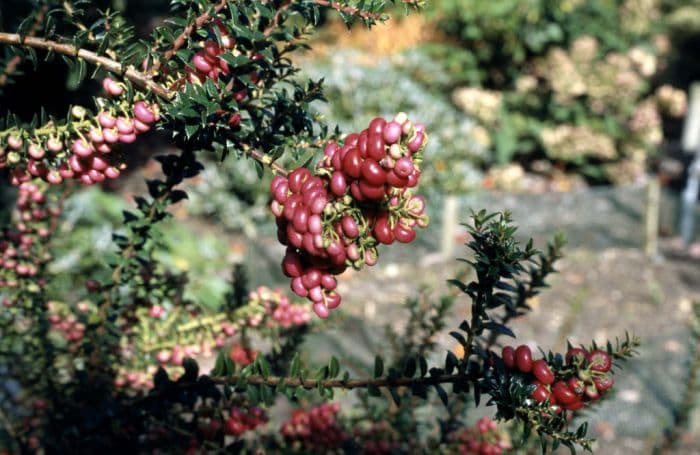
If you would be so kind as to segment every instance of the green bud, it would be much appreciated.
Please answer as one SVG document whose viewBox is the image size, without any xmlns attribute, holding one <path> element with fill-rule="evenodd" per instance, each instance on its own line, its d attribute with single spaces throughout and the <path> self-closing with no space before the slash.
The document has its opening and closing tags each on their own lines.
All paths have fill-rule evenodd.
<svg viewBox="0 0 700 455">
<path fill-rule="evenodd" d="M 75 118 L 81 120 L 85 117 L 87 113 L 86 109 L 81 106 L 73 106 L 71 109 L 71 115 Z"/>
<path fill-rule="evenodd" d="M 12 164 L 16 164 L 20 162 L 21 158 L 21 157 L 17 152 L 13 151 L 7 154 L 7 161 Z"/>
</svg>

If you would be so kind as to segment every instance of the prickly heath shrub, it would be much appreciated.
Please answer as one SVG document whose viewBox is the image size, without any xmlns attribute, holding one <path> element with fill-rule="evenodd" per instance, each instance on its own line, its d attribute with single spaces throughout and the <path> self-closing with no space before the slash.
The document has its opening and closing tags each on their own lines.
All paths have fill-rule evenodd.
<svg viewBox="0 0 700 455">
<path fill-rule="evenodd" d="M 569 427 L 569 416 L 594 403 L 593 388 L 602 398 L 611 386 L 612 365 L 630 356 L 638 342 L 633 336 L 605 346 L 589 346 L 572 362 L 553 352 L 534 362 L 520 346 L 516 368 L 495 347 L 500 335 L 515 336 L 506 323 L 527 311 L 527 300 L 543 288 L 563 245 L 557 240 L 543 253 L 514 241 L 515 228 L 507 214 L 474 213 L 469 228 L 473 281 L 449 280 L 471 307 L 471 315 L 450 333 L 461 346 L 461 356 L 436 352 L 435 334 L 445 328 L 446 311 L 460 302 L 455 293 L 436 298 L 424 293 L 406 303 L 410 318 L 405 332 L 388 337 L 392 352 L 375 357 L 373 373 L 354 378 L 336 359 L 309 359 L 302 348 L 308 334 L 328 327 L 324 319 L 340 302 L 334 277 L 341 269 L 376 263 L 379 244 L 411 241 L 428 221 L 423 212 L 429 201 L 412 193 L 421 175 L 428 128 L 401 113 L 390 119 L 375 118 L 363 132 L 332 135 L 309 111 L 309 102 L 323 98 L 321 81 L 299 82 L 290 54 L 302 48 L 324 10 L 334 10 L 347 21 L 383 21 L 382 4 L 316 0 L 172 1 L 169 19 L 155 29 L 149 41 L 138 41 L 121 13 L 108 11 L 88 23 L 87 2 L 35 1 L 27 18 L 15 20 L 16 30 L 0 32 L 0 43 L 8 50 L 4 73 L 13 73 L 12 61 L 60 57 L 77 71 L 78 81 L 90 74 L 101 86 L 93 107 L 73 105 L 64 120 L 42 114 L 25 124 L 8 112 L 0 129 L 0 164 L 18 196 L 0 232 L 0 381 L 2 385 L 0 444 L 9 453 L 182 452 L 253 451 L 407 453 L 419 445 L 430 451 L 471 450 L 473 438 L 488 451 L 508 448 L 507 438 L 487 420 L 479 424 L 478 434 L 466 428 L 466 408 L 487 394 L 499 420 L 516 421 L 545 446 L 592 447 L 585 426 Z M 250 291 L 243 269 L 234 267 L 230 289 L 217 311 L 208 311 L 188 293 L 188 274 L 165 267 L 159 253 L 164 249 L 162 221 L 170 217 L 169 207 L 188 198 L 180 184 L 200 174 L 202 150 L 217 153 L 223 159 L 253 159 L 261 172 L 271 169 L 270 206 L 288 253 L 281 260 L 295 294 L 308 300 L 291 299 L 285 291 L 261 286 Z M 55 284 L 53 247 L 59 244 L 64 201 L 80 188 L 122 177 L 127 163 L 123 146 L 138 141 L 152 129 L 159 129 L 180 151 L 156 157 L 164 176 L 147 181 L 148 195 L 135 197 L 135 208 L 123 212 L 123 228 L 112 234 L 113 247 L 94 268 L 73 279 L 83 285 L 63 292 Z M 438 401 L 449 410 L 446 418 L 418 424 L 421 409 Z M 358 409 L 348 414 L 332 399 L 340 390 L 357 390 Z M 297 409 L 277 422 L 269 407 L 286 397 Z M 211 371 L 202 372 L 197 361 L 213 358 Z M 407 8 L 421 3 L 405 0 Z"/>
</svg>

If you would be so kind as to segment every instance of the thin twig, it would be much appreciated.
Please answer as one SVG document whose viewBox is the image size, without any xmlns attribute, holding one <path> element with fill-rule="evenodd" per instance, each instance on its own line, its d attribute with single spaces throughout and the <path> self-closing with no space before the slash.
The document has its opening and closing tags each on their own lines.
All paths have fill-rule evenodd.
<svg viewBox="0 0 700 455">
<path fill-rule="evenodd" d="M 242 379 L 246 384 L 253 385 L 261 385 L 276 386 L 281 383 L 289 387 L 301 387 L 307 389 L 313 389 L 318 387 L 346 389 L 367 388 L 371 386 L 380 387 L 410 387 L 424 385 L 430 385 L 447 384 L 469 379 L 463 374 L 450 374 L 448 375 L 429 376 L 416 378 L 390 378 L 386 377 L 373 379 L 368 378 L 351 380 L 332 379 L 322 380 L 301 379 L 288 377 L 276 377 L 272 376 L 266 377 L 255 375 L 242 378 L 238 376 L 234 376 L 223 378 L 211 378 L 212 382 L 219 384 L 226 384 L 233 385 L 237 383 Z"/>
<path fill-rule="evenodd" d="M 40 38 L 32 37 L 23 37 L 18 34 L 6 33 L 0 32 L 0 43 L 4 43 L 12 45 L 29 47 L 51 51 L 61 54 L 76 57 L 104 68 L 111 72 L 116 73 L 129 80 L 139 87 L 151 91 L 163 99 L 170 99 L 173 93 L 154 82 L 146 75 L 138 71 L 132 67 L 126 67 L 120 62 L 85 49 L 79 49 L 74 46 Z"/>
<path fill-rule="evenodd" d="M 352 15 L 356 15 L 364 19 L 377 20 L 381 17 L 381 13 L 372 13 L 360 10 L 359 8 L 348 5 L 342 5 L 340 2 L 327 0 L 313 0 L 315 4 L 321 6 L 330 8 L 340 12 Z"/>
</svg>

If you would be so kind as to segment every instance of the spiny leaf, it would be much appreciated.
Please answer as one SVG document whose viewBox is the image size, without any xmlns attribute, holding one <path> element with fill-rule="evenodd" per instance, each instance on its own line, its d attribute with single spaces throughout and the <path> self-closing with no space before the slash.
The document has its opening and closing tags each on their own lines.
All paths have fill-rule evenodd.
<svg viewBox="0 0 700 455">
<path fill-rule="evenodd" d="M 376 378 L 380 377 L 383 373 L 384 369 L 384 365 L 383 360 L 378 354 L 375 358 L 374 373 L 374 377 Z"/>
</svg>

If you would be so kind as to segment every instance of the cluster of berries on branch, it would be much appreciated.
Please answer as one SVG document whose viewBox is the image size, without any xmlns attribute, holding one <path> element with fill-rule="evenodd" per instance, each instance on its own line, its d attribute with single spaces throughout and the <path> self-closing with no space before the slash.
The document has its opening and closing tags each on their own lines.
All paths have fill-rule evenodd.
<svg viewBox="0 0 700 455">
<path fill-rule="evenodd" d="M 340 410 L 340 403 L 323 403 L 308 410 L 298 409 L 294 410 L 292 416 L 282 424 L 280 431 L 287 442 L 293 448 L 311 452 L 322 452 L 339 447 L 348 437 L 345 431 L 337 420 L 337 416 Z"/>
<path fill-rule="evenodd" d="M 259 426 L 267 423 L 269 419 L 265 411 L 261 408 L 257 407 L 253 407 L 247 410 L 235 406 L 230 409 L 229 417 L 224 423 L 224 430 L 225 434 L 233 436 L 239 436 L 247 431 L 253 430 Z"/>
<path fill-rule="evenodd" d="M 51 234 L 56 220 L 60 214 L 60 203 L 52 198 L 45 190 L 46 184 L 39 181 L 29 181 L 20 184 L 15 208 L 13 215 L 14 223 L 0 232 L 0 288 L 16 288 L 22 280 L 34 281 L 37 286 L 43 286 L 44 280 L 39 275 L 41 264 L 50 258 L 49 253 L 42 247 Z M 8 298 L 3 301 L 4 306 L 12 306 L 13 301 Z"/>
<path fill-rule="evenodd" d="M 350 267 L 357 269 L 377 264 L 379 244 L 408 243 L 416 238 L 415 228 L 428 226 L 428 218 L 425 213 L 425 199 L 413 195 L 409 189 L 418 185 L 423 148 L 428 140 L 423 124 L 413 124 L 404 113 L 399 113 L 392 121 L 376 117 L 364 131 L 348 135 L 342 144 L 330 143 L 325 148 L 323 157 L 313 172 L 305 168 L 296 168 L 287 177 L 277 176 L 273 178 L 270 189 L 272 196 L 271 209 L 276 219 L 279 241 L 288 247 L 282 263 L 283 272 L 290 278 L 293 292 L 312 301 L 314 312 L 323 319 L 341 303 L 336 277 Z"/>
<path fill-rule="evenodd" d="M 264 59 L 262 54 L 242 49 L 236 46 L 236 40 L 220 19 L 215 19 L 208 38 L 200 43 L 202 49 L 196 52 L 191 59 L 190 66 L 186 67 L 184 79 L 191 84 L 203 84 L 208 79 L 214 82 L 222 81 L 226 83 L 226 94 L 221 94 L 241 104 L 250 97 L 248 86 L 241 77 L 234 77 L 234 72 L 227 61 L 225 56 L 238 57 L 245 54 L 253 61 Z M 231 112 L 221 109 L 216 112 L 220 117 L 224 118 L 229 126 L 234 128 L 241 124 L 241 114 L 237 111 Z M 251 84 L 257 84 L 262 80 L 259 71 L 252 71 L 248 74 Z M 176 79 L 173 88 L 177 89 L 182 79 Z M 219 38 L 218 43 L 215 38 L 218 33 Z"/>
<path fill-rule="evenodd" d="M 589 351 L 580 347 L 571 347 L 566 354 L 566 364 L 558 368 L 544 358 L 533 361 L 531 349 L 526 345 L 521 345 L 516 348 L 509 346 L 504 347 L 502 351 L 502 360 L 507 368 L 529 376 L 535 388 L 530 398 L 539 403 L 548 402 L 551 412 L 558 413 L 563 409 L 570 411 L 577 411 L 584 408 L 589 402 L 600 399 L 601 395 L 613 387 L 614 381 L 611 370 L 612 366 L 612 357 L 608 352 L 598 349 Z"/>
<path fill-rule="evenodd" d="M 243 367 L 248 365 L 254 362 L 257 357 L 257 351 L 246 347 L 239 343 L 237 343 L 232 345 L 229 354 L 230 359 L 235 363 Z"/>
<path fill-rule="evenodd" d="M 245 336 L 246 331 L 252 330 L 263 337 L 275 338 L 283 335 L 284 331 L 304 327 L 310 322 L 312 315 L 309 305 L 292 301 L 282 290 L 260 286 L 250 292 L 244 305 L 227 312 L 208 315 L 194 308 L 184 312 L 172 307 L 152 302 L 149 307 L 139 309 L 137 319 L 143 321 L 124 332 L 138 343 L 142 340 L 153 340 L 145 344 L 140 344 L 138 349 L 126 349 L 121 353 L 123 364 L 115 382 L 116 386 L 137 389 L 151 387 L 153 371 L 145 371 L 146 366 L 155 360 L 157 364 L 167 369 L 172 377 L 179 377 L 184 358 L 209 357 L 219 348 L 226 349 L 231 360 L 239 366 L 247 366 L 256 359 L 258 352 L 249 345 L 250 338 Z M 138 357 L 134 352 L 146 352 L 146 357 Z M 95 289 L 94 285 L 87 287 Z"/>
<path fill-rule="evenodd" d="M 72 121 L 65 125 L 48 124 L 31 132 L 14 128 L 0 133 L 0 168 L 12 165 L 10 180 L 14 186 L 39 177 L 49 183 L 57 185 L 68 179 L 75 179 L 86 185 L 90 185 L 119 177 L 125 166 L 113 153 L 113 147 L 120 143 L 133 143 L 138 135 L 150 130 L 153 124 L 159 119 L 158 108 L 144 101 L 137 101 L 131 105 L 122 99 L 111 107 L 105 99 L 98 99 L 102 107 L 98 115 L 92 116 L 82 106 L 74 106 L 71 110 Z M 106 77 L 103 84 L 108 96 L 116 96 L 124 92 L 122 85 Z"/>
<path fill-rule="evenodd" d="M 451 440 L 456 444 L 455 451 L 461 455 L 500 455 L 513 447 L 508 432 L 499 429 L 497 423 L 487 416 L 483 416 L 473 427 L 468 427 L 457 431 L 451 434 Z"/>
</svg>

